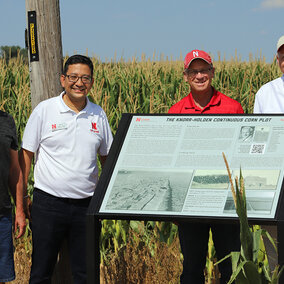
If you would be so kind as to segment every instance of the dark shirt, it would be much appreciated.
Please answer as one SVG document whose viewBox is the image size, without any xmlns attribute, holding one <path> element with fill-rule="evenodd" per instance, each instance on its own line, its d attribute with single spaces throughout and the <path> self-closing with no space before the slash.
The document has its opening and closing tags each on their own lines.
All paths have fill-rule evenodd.
<svg viewBox="0 0 284 284">
<path fill-rule="evenodd" d="M 8 181 L 9 177 L 10 163 L 10 149 L 17 150 L 18 146 L 16 131 L 16 127 L 14 121 L 12 117 L 6 113 L 0 110 L 0 218 L 5 214 L 9 213 L 11 210 L 11 203 L 9 193 Z"/>
</svg>

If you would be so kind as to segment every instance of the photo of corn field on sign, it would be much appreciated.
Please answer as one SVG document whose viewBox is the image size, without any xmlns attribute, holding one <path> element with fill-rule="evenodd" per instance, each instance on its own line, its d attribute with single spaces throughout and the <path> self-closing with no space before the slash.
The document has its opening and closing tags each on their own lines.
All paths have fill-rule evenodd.
<svg viewBox="0 0 284 284">
<path fill-rule="evenodd" d="M 158 171 L 120 170 L 117 175 L 109 198 L 107 202 L 106 208 L 131 210 L 160 211 L 181 211 L 183 206 L 183 202 L 186 195 L 191 178 L 192 172 L 182 172 L 184 173 L 176 172 Z"/>
</svg>

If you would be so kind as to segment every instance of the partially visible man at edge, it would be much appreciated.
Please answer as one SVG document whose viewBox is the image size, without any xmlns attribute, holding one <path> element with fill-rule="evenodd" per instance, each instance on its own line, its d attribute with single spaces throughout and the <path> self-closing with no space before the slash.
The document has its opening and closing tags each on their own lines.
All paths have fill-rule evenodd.
<svg viewBox="0 0 284 284">
<path fill-rule="evenodd" d="M 244 112 L 240 104 L 236 101 L 226 96 L 213 88 L 211 84 L 214 74 L 214 69 L 211 58 L 208 53 L 200 50 L 193 50 L 186 55 L 184 62 L 184 71 L 183 73 L 184 79 L 190 86 L 191 92 L 185 97 L 178 102 L 169 109 L 169 113 L 178 114 L 243 114 Z M 204 271 L 208 246 L 209 229 L 211 228 L 218 259 L 221 259 L 232 251 L 240 251 L 239 230 L 239 224 L 219 224 L 193 223 L 179 223 L 179 235 L 182 253 L 184 257 L 183 266 L 183 271 L 181 277 L 181 283 L 186 283 L 199 284 L 204 283 Z M 230 259 L 219 264 L 219 269 L 221 273 L 221 284 L 228 282 L 232 272 Z"/>
<path fill-rule="evenodd" d="M 34 175 L 35 180 L 31 213 L 33 249 L 30 283 L 50 283 L 59 250 L 64 238 L 67 237 L 70 255 L 70 260 L 73 279 L 76 284 L 86 284 L 86 212 L 98 181 L 97 153 L 99 155 L 102 166 L 104 166 L 113 138 L 105 112 L 97 105 L 90 102 L 87 96 L 93 84 L 93 63 L 87 56 L 75 55 L 68 58 L 64 66 L 63 73 L 60 78 L 61 84 L 64 90 L 59 96 L 41 102 L 33 111 L 26 126 L 23 138 L 20 163 L 23 170 L 25 187 L 27 186 L 28 177 L 34 152 L 36 155 Z"/>
<path fill-rule="evenodd" d="M 255 96 L 254 111 L 255 114 L 270 114 L 274 113 L 279 114 L 284 114 L 284 35 L 279 38 L 279 39 L 276 45 L 276 58 L 280 69 L 282 73 L 282 76 L 266 83 L 259 89 Z M 264 237 L 264 241 L 268 257 L 270 268 L 273 271 L 278 262 L 278 256 L 274 248 L 270 242 Z M 277 230 L 276 226 L 263 225 L 262 228 L 268 231 L 277 244 Z"/>
<path fill-rule="evenodd" d="M 16 128 L 13 118 L 5 112 L 0 111 L 0 189 L 0 284 L 14 280 L 15 276 L 13 254 L 12 227 L 12 207 L 9 192 L 10 191 L 16 205 L 15 219 L 14 224 L 15 232 L 18 230 L 17 238 L 21 237 L 24 233 L 26 224 L 23 200 L 23 178 L 18 159 L 18 146 Z"/>
<path fill-rule="evenodd" d="M 278 39 L 276 48 L 277 52 L 276 56 L 279 67 L 283 75 L 282 76 L 267 83 L 260 88 L 256 94 L 255 98 L 254 109 L 254 113 L 258 114 L 261 113 L 269 114 L 272 113 L 284 113 L 284 35 Z"/>
</svg>

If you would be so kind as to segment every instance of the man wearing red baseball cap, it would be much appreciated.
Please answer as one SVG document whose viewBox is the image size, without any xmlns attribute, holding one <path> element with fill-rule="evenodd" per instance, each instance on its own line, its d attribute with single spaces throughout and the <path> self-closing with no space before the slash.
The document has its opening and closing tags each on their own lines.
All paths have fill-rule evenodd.
<svg viewBox="0 0 284 284">
<path fill-rule="evenodd" d="M 211 84 L 214 74 L 214 69 L 210 55 L 204 51 L 198 50 L 193 50 L 186 55 L 184 62 L 184 80 L 189 83 L 191 92 L 185 97 L 170 108 L 169 113 L 222 114 L 240 114 L 244 113 L 240 103 L 226 96 L 213 88 Z M 208 248 L 208 239 L 210 226 L 213 234 L 213 239 L 218 259 L 221 259 L 232 251 L 240 251 L 240 241 L 239 239 L 240 233 L 238 224 L 217 224 L 195 223 L 179 223 L 179 235 L 182 253 L 184 257 L 183 266 L 183 272 L 181 276 L 181 283 L 198 284 L 204 283 L 204 270 Z M 232 272 L 230 260 L 226 260 L 219 264 L 219 269 L 221 273 L 220 284 L 228 282 Z"/>
<path fill-rule="evenodd" d="M 243 110 L 240 104 L 236 101 L 215 90 L 211 85 L 212 80 L 214 76 L 214 69 L 210 55 L 204 51 L 198 50 L 193 50 L 187 54 L 184 61 L 184 80 L 189 83 L 191 90 L 190 94 L 171 107 L 168 113 L 207 113 L 211 114 L 213 113 L 218 114 L 239 113 L 243 113 Z"/>
</svg>

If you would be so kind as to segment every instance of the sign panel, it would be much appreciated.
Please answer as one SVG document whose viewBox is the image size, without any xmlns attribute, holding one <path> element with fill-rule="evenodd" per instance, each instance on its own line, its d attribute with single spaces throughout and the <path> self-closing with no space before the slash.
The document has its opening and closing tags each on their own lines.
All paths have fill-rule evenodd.
<svg viewBox="0 0 284 284">
<path fill-rule="evenodd" d="M 226 155 L 233 177 L 239 176 L 241 167 L 244 178 L 247 198 L 248 217 L 257 218 L 274 218 L 282 186 L 284 165 L 284 116 L 268 115 L 264 116 L 260 115 L 249 116 L 243 115 L 196 115 L 133 115 L 101 204 L 99 213 L 158 215 L 229 217 L 236 217 L 235 209 L 225 164 L 222 155 L 222 151 Z"/>
</svg>

